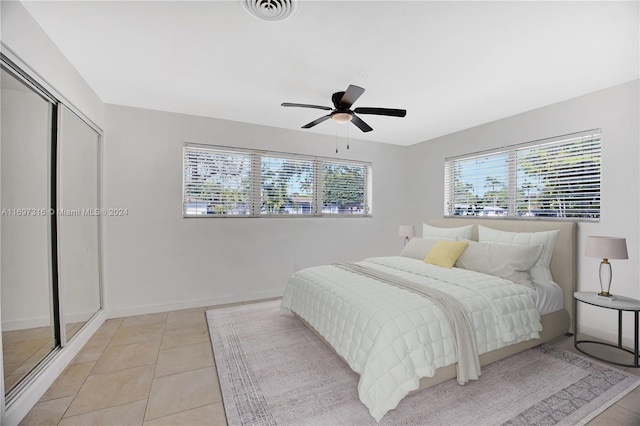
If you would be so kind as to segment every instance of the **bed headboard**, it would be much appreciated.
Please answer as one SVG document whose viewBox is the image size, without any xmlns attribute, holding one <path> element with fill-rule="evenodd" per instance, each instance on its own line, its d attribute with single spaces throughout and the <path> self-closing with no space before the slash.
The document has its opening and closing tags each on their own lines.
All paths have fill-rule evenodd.
<svg viewBox="0 0 640 426">
<path fill-rule="evenodd" d="M 444 218 L 440 219 L 431 219 L 426 222 L 430 225 L 440 227 L 459 227 L 473 224 L 510 232 L 534 232 L 554 230 L 560 230 L 550 265 L 551 272 L 556 283 L 562 287 L 564 294 L 564 304 L 571 317 L 571 326 L 569 330 L 573 330 L 573 294 L 577 288 L 576 269 L 577 259 L 576 246 L 577 224 L 573 222 L 557 221 L 537 221 L 498 219 L 458 218 Z M 473 226 L 473 240 L 478 241 L 477 226 Z"/>
</svg>

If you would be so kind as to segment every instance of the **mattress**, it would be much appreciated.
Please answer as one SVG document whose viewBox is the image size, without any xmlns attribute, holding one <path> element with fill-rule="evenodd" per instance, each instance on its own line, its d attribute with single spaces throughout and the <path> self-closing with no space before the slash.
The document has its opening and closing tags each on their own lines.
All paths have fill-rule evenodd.
<svg viewBox="0 0 640 426">
<path fill-rule="evenodd" d="M 360 399 L 377 421 L 411 391 L 417 389 L 421 378 L 434 376 L 437 369 L 457 363 L 456 349 L 450 324 L 442 310 L 431 300 L 400 288 L 329 265 L 299 270 L 290 280 L 283 296 L 282 309 L 293 311 L 321 335 L 360 377 L 358 389 Z M 468 318 L 475 333 L 478 353 L 482 354 L 510 345 L 537 338 L 542 328 L 536 304 L 536 291 L 501 278 L 457 268 L 445 269 L 410 258 L 396 256 L 367 259 L 357 264 L 394 274 L 418 284 L 431 287 L 456 297 L 468 309 Z"/>
</svg>

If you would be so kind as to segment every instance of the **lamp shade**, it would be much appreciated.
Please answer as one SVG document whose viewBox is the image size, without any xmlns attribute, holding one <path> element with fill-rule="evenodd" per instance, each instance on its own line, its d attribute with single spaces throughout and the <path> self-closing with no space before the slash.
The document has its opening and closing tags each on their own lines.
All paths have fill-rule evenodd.
<svg viewBox="0 0 640 426">
<path fill-rule="evenodd" d="M 606 259 L 628 259 L 627 247 L 625 238 L 598 236 L 588 236 L 587 239 L 585 252 L 585 256 Z"/>
<path fill-rule="evenodd" d="M 415 229 L 414 225 L 400 225 L 399 228 L 399 236 L 404 237 L 409 239 L 415 237 Z"/>
</svg>

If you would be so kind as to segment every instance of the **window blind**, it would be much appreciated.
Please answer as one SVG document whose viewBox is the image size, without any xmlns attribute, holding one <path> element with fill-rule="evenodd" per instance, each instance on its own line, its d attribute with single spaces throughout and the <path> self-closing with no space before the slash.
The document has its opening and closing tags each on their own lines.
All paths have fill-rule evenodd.
<svg viewBox="0 0 640 426">
<path fill-rule="evenodd" d="M 253 205 L 252 182 L 253 178 L 252 167 L 252 157 L 250 153 L 237 151 L 215 150 L 184 146 L 184 170 L 183 211 L 185 215 L 198 215 L 202 214 L 221 215 L 251 215 L 253 211 Z"/>
<path fill-rule="evenodd" d="M 445 160 L 445 216 L 470 215 L 479 216 L 541 217 L 588 219 L 597 220 L 600 214 L 601 133 L 598 129 L 518 145 L 451 158 Z"/>
<path fill-rule="evenodd" d="M 369 214 L 370 212 L 368 200 L 370 200 L 371 196 L 368 183 L 368 170 L 366 166 L 349 163 L 331 162 L 322 162 L 322 212 L 326 214 Z"/>
<path fill-rule="evenodd" d="M 287 157 L 268 155 L 262 155 L 261 160 L 261 173 L 260 177 L 261 189 L 261 214 L 273 215 L 294 214 L 310 215 L 315 213 L 315 201 L 313 195 L 315 176 L 313 161 L 291 157 Z"/>
<path fill-rule="evenodd" d="M 183 217 L 271 217 L 302 216 L 367 216 L 372 214 L 371 202 L 372 196 L 372 168 L 371 163 L 306 156 L 293 154 L 190 144 L 185 144 L 183 151 Z"/>
</svg>

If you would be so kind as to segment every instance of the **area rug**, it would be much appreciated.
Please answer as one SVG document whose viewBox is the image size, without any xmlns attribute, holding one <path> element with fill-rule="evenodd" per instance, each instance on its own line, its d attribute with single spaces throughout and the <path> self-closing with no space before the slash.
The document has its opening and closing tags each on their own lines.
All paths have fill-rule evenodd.
<svg viewBox="0 0 640 426">
<path fill-rule="evenodd" d="M 376 425 L 365 406 L 359 401 L 357 391 L 358 376 L 344 362 L 297 319 L 288 313 L 281 316 L 277 300 L 266 302 L 209 310 L 207 316 L 227 421 L 230 426 L 243 425 Z M 452 380 L 408 396 L 382 419 L 380 425 L 583 425 L 639 385 L 640 378 L 591 359 L 546 345 L 542 345 L 482 368 L 481 379 L 462 386 Z"/>
</svg>

